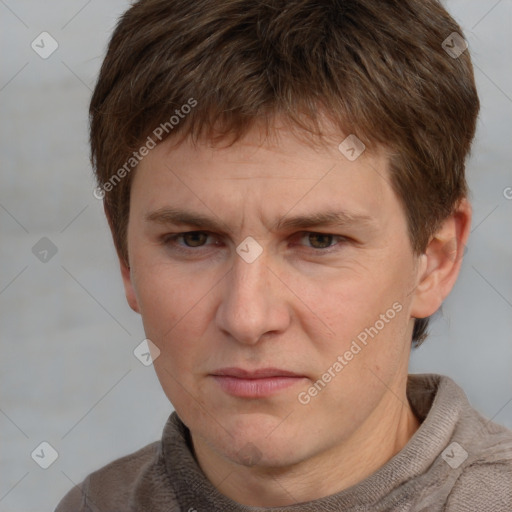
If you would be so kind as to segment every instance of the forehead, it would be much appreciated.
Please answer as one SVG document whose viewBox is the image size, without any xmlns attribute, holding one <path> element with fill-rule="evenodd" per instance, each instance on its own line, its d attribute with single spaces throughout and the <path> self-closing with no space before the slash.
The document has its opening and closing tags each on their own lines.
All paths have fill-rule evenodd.
<svg viewBox="0 0 512 512">
<path fill-rule="evenodd" d="M 360 154 L 374 160 L 388 155 L 383 145 L 374 144 L 370 150 L 353 134 L 342 134 L 324 115 L 320 115 L 322 131 L 321 135 L 311 133 L 276 115 L 268 126 L 261 121 L 255 121 L 251 128 L 234 143 L 230 143 L 229 134 L 217 143 L 207 138 L 200 138 L 196 144 L 191 136 L 186 137 L 183 141 L 170 137 L 158 146 L 152 156 L 165 157 L 177 161 L 194 153 L 195 162 L 200 165 L 203 160 L 221 159 L 226 162 L 243 164 L 237 174 L 242 175 L 245 168 L 255 163 L 260 165 L 266 161 L 273 164 L 291 160 L 329 164 L 333 161 L 355 161 Z M 256 177 L 254 172 L 249 172 L 248 178 Z M 267 177 L 275 177 L 275 171 Z M 263 176 L 261 168 L 258 176 Z"/>
<path fill-rule="evenodd" d="M 217 217 L 224 215 L 224 221 L 255 215 L 263 219 L 267 228 L 280 225 L 283 216 L 305 217 L 312 214 L 340 212 L 345 219 L 355 218 L 369 222 L 375 217 L 384 218 L 384 211 L 400 208 L 389 181 L 387 152 L 382 148 L 362 152 L 358 158 L 348 159 L 345 151 L 346 145 L 339 146 L 347 135 L 326 137 L 320 144 L 314 142 L 309 144 L 286 129 L 278 129 L 272 137 L 264 138 L 258 130 L 254 130 L 232 145 L 214 144 L 207 140 L 194 142 L 189 137 L 177 143 L 171 139 L 161 143 L 146 156 L 138 166 L 132 186 L 132 201 L 137 203 L 146 218 L 159 210 L 185 210 Z M 308 219 L 303 218 L 299 221 L 306 224 Z"/>
</svg>

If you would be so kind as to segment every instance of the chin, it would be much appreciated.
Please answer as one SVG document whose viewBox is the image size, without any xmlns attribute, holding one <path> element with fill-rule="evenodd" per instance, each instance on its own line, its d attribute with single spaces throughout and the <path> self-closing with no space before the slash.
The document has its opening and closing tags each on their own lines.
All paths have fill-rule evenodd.
<svg viewBox="0 0 512 512">
<path fill-rule="evenodd" d="M 235 463 L 247 466 L 278 467 L 291 465 L 299 461 L 303 457 L 307 443 L 307 439 L 293 428 L 291 424 L 285 425 L 286 420 L 280 418 L 267 416 L 263 418 L 257 414 L 247 414 L 241 419 L 237 419 L 235 427 L 228 422 L 223 424 L 232 435 L 224 431 L 220 435 L 216 449 Z"/>
<path fill-rule="evenodd" d="M 273 468 L 293 465 L 301 460 L 301 454 L 298 447 L 291 443 L 284 444 L 280 441 L 277 443 L 265 438 L 251 440 L 244 438 L 240 438 L 235 445 L 231 444 L 225 447 L 220 447 L 229 451 L 223 454 L 235 463 L 243 466 L 250 467 L 256 466 L 261 467 Z"/>
<path fill-rule="evenodd" d="M 318 438 L 314 433 L 315 429 L 308 423 L 307 419 L 297 414 L 289 414 L 290 410 L 275 407 L 264 412 L 260 410 L 243 410 L 218 407 L 213 417 L 202 410 L 192 410 L 188 407 L 176 408 L 179 416 L 192 433 L 198 436 L 218 454 L 235 463 L 246 466 L 279 467 L 292 465 L 299 462 L 315 451 L 314 445 Z"/>
</svg>

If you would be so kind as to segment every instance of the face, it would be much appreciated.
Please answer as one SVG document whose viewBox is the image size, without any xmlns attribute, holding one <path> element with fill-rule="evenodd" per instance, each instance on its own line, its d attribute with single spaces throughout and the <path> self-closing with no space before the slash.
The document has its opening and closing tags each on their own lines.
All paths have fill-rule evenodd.
<svg viewBox="0 0 512 512">
<path fill-rule="evenodd" d="M 366 152 L 351 162 L 338 149 L 337 143 L 321 148 L 302 143 L 283 127 L 276 138 L 263 140 L 256 129 L 229 148 L 213 147 L 206 142 L 193 145 L 189 140 L 174 146 L 170 140 L 159 145 L 140 163 L 133 180 L 128 231 L 129 268 L 122 269 L 129 304 L 142 315 L 146 335 L 161 351 L 153 363 L 164 391 L 195 438 L 225 458 L 242 464 L 289 465 L 315 456 L 350 438 L 363 426 L 369 430 L 378 426 L 381 414 L 404 389 L 413 321 L 411 317 L 419 269 L 411 248 L 404 212 L 389 183 L 386 154 Z"/>
</svg>

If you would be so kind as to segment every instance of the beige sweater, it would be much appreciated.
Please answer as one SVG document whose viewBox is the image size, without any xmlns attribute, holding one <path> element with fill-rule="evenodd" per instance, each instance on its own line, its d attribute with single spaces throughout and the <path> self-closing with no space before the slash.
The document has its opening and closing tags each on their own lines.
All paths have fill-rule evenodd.
<svg viewBox="0 0 512 512">
<path fill-rule="evenodd" d="M 88 476 L 81 485 L 73 488 L 58 505 L 56 512 L 175 512 L 255 512 L 263 510 L 305 512 L 363 511 L 432 512 L 440 511 L 459 512 L 512 512 L 512 431 L 486 420 L 471 407 L 460 387 L 447 377 L 431 374 L 409 376 L 407 392 L 410 403 L 422 424 L 404 448 L 377 471 L 360 483 L 338 493 L 310 502 L 273 509 L 242 506 L 220 494 L 206 478 L 192 455 L 189 432 L 174 411 L 164 429 L 162 439 L 132 454 L 117 460 Z"/>
</svg>

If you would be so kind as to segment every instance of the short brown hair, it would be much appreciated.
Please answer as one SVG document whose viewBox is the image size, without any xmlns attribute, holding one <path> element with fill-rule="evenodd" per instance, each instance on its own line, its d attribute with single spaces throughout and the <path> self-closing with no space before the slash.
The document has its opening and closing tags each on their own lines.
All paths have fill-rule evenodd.
<svg viewBox="0 0 512 512">
<path fill-rule="evenodd" d="M 446 46 L 453 47 L 453 33 L 462 41 L 462 30 L 437 0 L 201 0 L 138 0 L 121 18 L 110 41 L 90 105 L 91 158 L 99 186 L 104 187 L 104 202 L 119 256 L 128 264 L 126 233 L 129 214 L 131 175 L 126 163 L 159 126 L 168 126 L 163 138 L 173 135 L 204 137 L 217 141 L 229 135 L 234 143 L 260 120 L 269 126 L 277 114 L 284 117 L 290 124 L 320 137 L 319 113 L 327 114 L 341 133 L 356 135 L 370 150 L 380 143 L 390 150 L 389 170 L 393 187 L 404 207 L 413 250 L 421 255 L 442 220 L 451 214 L 459 200 L 466 196 L 465 163 L 475 131 L 479 104 L 469 52 L 464 50 L 458 57 L 445 51 Z M 425 336 L 428 319 L 417 319 L 412 339 L 417 346 Z M 195 106 L 175 124 L 168 120 L 193 98 Z M 106 187 L 117 171 L 119 180 Z"/>
</svg>

